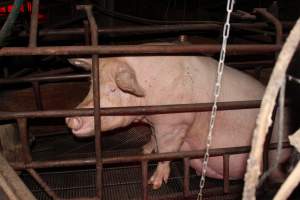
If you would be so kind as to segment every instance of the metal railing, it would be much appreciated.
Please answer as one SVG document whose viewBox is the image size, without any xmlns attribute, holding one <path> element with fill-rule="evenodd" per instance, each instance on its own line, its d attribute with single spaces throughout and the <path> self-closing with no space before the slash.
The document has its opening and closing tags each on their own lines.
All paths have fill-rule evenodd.
<svg viewBox="0 0 300 200">
<path fill-rule="evenodd" d="M 155 154 L 131 156 L 121 156 L 109 158 L 102 158 L 101 145 L 101 131 L 100 116 L 125 115 L 148 114 L 174 113 L 183 112 L 202 112 L 211 110 L 212 103 L 150 106 L 110 108 L 100 108 L 99 87 L 99 71 L 98 67 L 99 61 L 98 56 L 133 55 L 167 55 L 211 53 L 216 53 L 220 51 L 220 45 L 148 45 L 144 46 L 132 45 L 98 46 L 98 33 L 101 34 L 93 17 L 91 7 L 87 5 L 77 7 L 86 11 L 90 28 L 91 38 L 92 45 L 88 46 L 37 47 L 37 20 L 38 6 L 33 6 L 32 19 L 31 17 L 32 24 L 30 32 L 30 42 L 29 47 L 9 47 L 0 49 L 0 56 L 42 55 L 84 55 L 88 56 L 92 55 L 92 75 L 71 75 L 41 77 L 5 80 L 1 80 L 0 84 L 8 84 L 20 82 L 31 82 L 34 89 L 35 98 L 39 111 L 25 112 L 0 112 L 0 119 L 17 119 L 21 138 L 23 162 L 10 163 L 15 170 L 25 170 L 42 186 L 49 196 L 55 199 L 60 199 L 35 170 L 41 168 L 96 165 L 96 199 L 103 199 L 102 188 L 102 172 L 103 164 L 141 162 L 143 190 L 142 194 L 144 200 L 148 200 L 148 186 L 147 182 L 148 172 L 148 162 L 154 160 L 158 161 L 163 160 L 178 159 L 182 159 L 184 164 L 184 183 L 183 194 L 185 198 L 191 195 L 189 184 L 189 159 L 203 157 L 204 151 L 196 151 Z M 96 158 L 91 158 L 67 160 L 43 161 L 36 161 L 32 160 L 31 154 L 28 143 L 28 126 L 27 122 L 28 118 L 45 117 L 89 116 L 94 115 L 95 127 L 95 142 Z M 39 90 L 39 83 L 42 81 L 50 81 L 71 80 L 85 78 L 93 78 L 94 86 L 93 91 L 94 109 L 60 110 L 51 110 L 43 111 L 42 103 Z M 210 155 L 212 156 L 223 156 L 224 182 L 224 193 L 228 193 L 230 188 L 229 177 L 229 160 L 231 155 L 249 152 L 250 147 L 235 147 L 233 148 L 226 148 L 212 149 Z M 246 45 L 229 45 L 227 48 L 227 54 L 256 53 L 265 53 L 276 52 L 281 49 L 281 44 L 261 45 Z M 260 107 L 260 101 L 239 101 L 235 102 L 219 102 L 219 110 L 226 110 L 256 108 Z M 33 5 L 39 5 L 39 0 L 33 0 Z M 275 148 L 274 143 L 269 148 Z M 290 146 L 285 143 L 285 147 Z"/>
</svg>

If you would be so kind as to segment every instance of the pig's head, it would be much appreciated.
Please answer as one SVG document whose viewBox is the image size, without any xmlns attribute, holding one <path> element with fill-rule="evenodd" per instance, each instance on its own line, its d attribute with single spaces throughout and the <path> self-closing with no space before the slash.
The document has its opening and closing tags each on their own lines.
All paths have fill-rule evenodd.
<svg viewBox="0 0 300 200">
<path fill-rule="evenodd" d="M 132 105 L 138 105 L 145 93 L 143 89 L 138 82 L 136 76 L 135 71 L 126 63 L 115 58 L 109 58 L 105 59 L 101 59 L 99 63 L 100 83 L 100 107 L 119 107 Z M 75 135 L 79 137 L 85 137 L 94 135 L 94 117 L 83 117 L 72 117 L 66 118 L 66 123 Z M 101 131 L 105 131 L 129 125 L 135 118 L 134 116 L 103 116 L 101 119 Z M 82 102 L 76 108 L 93 108 L 94 103 L 93 100 L 93 83 L 91 83 L 90 89 L 88 94 Z M 91 70 L 91 59 L 76 58 L 68 60 L 72 64 L 81 67 L 87 70 Z"/>
</svg>

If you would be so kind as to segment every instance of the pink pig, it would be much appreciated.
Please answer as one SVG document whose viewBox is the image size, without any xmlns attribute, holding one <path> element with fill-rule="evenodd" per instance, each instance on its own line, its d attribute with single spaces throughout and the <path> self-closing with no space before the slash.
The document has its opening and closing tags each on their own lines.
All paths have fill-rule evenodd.
<svg viewBox="0 0 300 200">
<path fill-rule="evenodd" d="M 215 83 L 218 62 L 208 57 L 182 56 L 152 56 L 150 57 L 125 57 L 101 58 L 99 61 L 101 93 L 100 91 L 101 107 L 117 107 L 173 104 L 204 103 L 213 101 L 213 91 Z M 129 116 L 109 116 L 101 117 L 101 131 L 106 131 L 126 126 L 134 122 L 142 121 L 151 125 L 153 129 L 153 136 L 150 142 L 143 147 L 143 153 L 151 153 L 156 150 L 160 153 L 205 149 L 210 112 L 165 114 Z M 211 148 L 218 148 L 246 146 L 251 144 L 251 138 L 255 125 L 258 109 L 242 109 L 244 110 L 218 111 Z M 264 92 L 264 86 L 252 77 L 229 67 L 225 66 L 221 93 L 219 101 L 236 101 L 257 100 L 261 99 Z M 73 117 L 66 118 L 66 122 L 76 136 L 85 137 L 94 135 L 94 124 L 93 117 Z M 230 157 L 230 168 L 229 173 L 230 179 L 242 179 L 245 171 L 248 154 L 238 154 Z M 160 162 L 149 181 L 155 190 L 160 187 L 163 181 L 167 182 L 170 172 L 170 161 Z M 207 176 L 219 179 L 223 179 L 223 158 L 219 157 L 211 157 L 208 164 Z M 91 59 L 78 58 L 68 60 L 74 65 L 90 70 L 91 66 Z M 78 108 L 93 108 L 93 102 L 92 85 L 90 91 Z M 202 171 L 202 159 L 193 159 L 190 165 L 198 172 Z M 284 174 L 278 169 L 271 174 L 271 178 L 278 180 L 284 178 Z M 285 149 L 279 162 L 283 162 L 289 157 L 289 151 Z M 274 160 L 275 153 L 271 153 L 270 160 Z M 273 137 L 272 142 L 277 138 Z"/>
</svg>

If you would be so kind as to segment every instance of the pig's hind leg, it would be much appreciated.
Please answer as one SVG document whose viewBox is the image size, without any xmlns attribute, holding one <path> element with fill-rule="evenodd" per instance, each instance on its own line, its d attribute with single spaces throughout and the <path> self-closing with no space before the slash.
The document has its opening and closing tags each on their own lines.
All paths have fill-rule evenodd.
<svg viewBox="0 0 300 200">
<path fill-rule="evenodd" d="M 157 141 L 158 153 L 175 152 L 179 151 L 180 148 L 183 142 L 183 140 L 185 136 L 188 129 L 188 125 L 179 125 L 175 126 L 161 126 L 155 127 L 156 141 Z M 148 182 L 148 183 L 153 185 L 153 189 L 157 189 L 161 187 L 163 180 L 166 184 L 167 182 L 169 177 L 170 171 L 170 161 L 162 161 L 164 162 L 159 162 L 155 171 Z"/>
</svg>

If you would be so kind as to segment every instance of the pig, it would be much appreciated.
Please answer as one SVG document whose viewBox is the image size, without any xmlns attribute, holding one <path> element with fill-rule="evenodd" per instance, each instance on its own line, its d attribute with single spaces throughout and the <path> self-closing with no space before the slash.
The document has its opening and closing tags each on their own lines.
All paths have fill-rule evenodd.
<svg viewBox="0 0 300 200">
<path fill-rule="evenodd" d="M 99 58 L 100 82 L 100 104 L 101 108 L 110 107 L 141 106 L 198 103 L 212 102 L 214 98 L 213 92 L 216 78 L 218 62 L 210 57 L 196 56 L 131 56 L 125 57 Z M 143 122 L 149 124 L 153 130 L 152 138 L 143 148 L 143 153 L 148 154 L 153 152 L 162 153 L 205 149 L 211 112 L 189 112 L 183 113 L 123 116 L 101 116 L 101 131 L 106 131 L 125 126 L 135 122 Z M 220 148 L 244 146 L 250 146 L 252 133 L 255 127 L 258 109 L 244 109 L 238 110 L 218 111 L 216 120 L 211 148 Z M 223 74 L 222 89 L 218 101 L 237 101 L 260 100 L 264 93 L 264 87 L 261 83 L 250 76 L 235 69 L 225 66 Z M 86 137 L 94 135 L 94 124 L 93 117 L 72 117 L 66 118 L 66 123 L 75 135 L 79 137 Z M 248 154 L 239 154 L 230 156 L 230 164 L 229 175 L 231 180 L 243 178 L 245 171 Z M 157 168 L 149 180 L 154 190 L 160 188 L 163 182 L 167 183 L 170 172 L 170 161 L 158 162 Z M 212 178 L 223 179 L 223 161 L 221 156 L 209 158 L 207 170 L 207 176 Z M 73 65 L 91 70 L 92 60 L 87 58 L 72 58 L 68 60 Z M 76 108 L 93 108 L 92 82 L 90 91 L 84 100 Z M 190 164 L 199 174 L 202 169 L 202 159 L 191 159 Z M 280 180 L 284 178 L 284 174 L 278 168 L 270 176 L 275 180 Z M 284 150 L 279 163 L 284 162 L 288 157 L 288 150 Z M 270 161 L 275 160 L 274 156 L 270 156 Z M 276 139 L 273 133 L 272 142 Z"/>
</svg>

